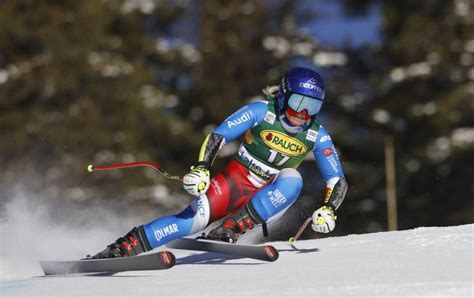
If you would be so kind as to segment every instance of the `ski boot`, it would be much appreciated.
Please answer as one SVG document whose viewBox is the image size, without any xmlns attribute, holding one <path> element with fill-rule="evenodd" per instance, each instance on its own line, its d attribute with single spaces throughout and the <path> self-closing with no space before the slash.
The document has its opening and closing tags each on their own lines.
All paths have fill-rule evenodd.
<svg viewBox="0 0 474 298">
<path fill-rule="evenodd" d="M 137 255 L 152 249 L 147 239 L 144 231 L 143 226 L 135 227 L 123 237 L 119 238 L 113 243 L 109 245 L 102 251 L 91 257 L 89 257 L 93 259 L 112 258 L 125 257 Z"/>
<path fill-rule="evenodd" d="M 245 233 L 247 229 L 253 229 L 257 225 L 265 222 L 258 216 L 253 207 L 250 203 L 248 203 L 245 205 L 235 213 L 230 215 L 224 219 L 223 223 L 218 227 L 210 231 L 204 239 L 217 240 L 232 243 L 236 243 L 240 236 L 240 235 Z"/>
</svg>

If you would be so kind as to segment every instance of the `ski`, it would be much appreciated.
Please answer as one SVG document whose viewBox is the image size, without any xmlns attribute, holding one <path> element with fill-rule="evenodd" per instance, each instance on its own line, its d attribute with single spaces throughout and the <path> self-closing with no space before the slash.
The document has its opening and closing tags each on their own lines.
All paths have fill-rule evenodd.
<svg viewBox="0 0 474 298">
<path fill-rule="evenodd" d="M 202 251 L 226 254 L 271 262 L 277 261 L 279 255 L 278 251 L 272 245 L 242 245 L 218 241 L 199 239 L 181 238 L 173 241 L 165 245 L 169 248 Z"/>
<path fill-rule="evenodd" d="M 74 261 L 44 261 L 40 262 L 45 275 L 60 275 L 78 273 L 110 272 L 151 270 L 157 270 L 168 269 L 174 266 L 176 260 L 174 255 L 168 251 L 161 251 L 159 252 L 129 257 L 117 258 L 95 259 L 85 259 Z"/>
</svg>

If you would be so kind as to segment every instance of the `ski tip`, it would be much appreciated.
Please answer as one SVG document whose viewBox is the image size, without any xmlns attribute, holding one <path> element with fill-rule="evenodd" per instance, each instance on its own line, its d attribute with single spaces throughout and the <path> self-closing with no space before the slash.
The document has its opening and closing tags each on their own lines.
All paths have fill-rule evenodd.
<svg viewBox="0 0 474 298">
<path fill-rule="evenodd" d="M 94 166 L 91 164 L 90 163 L 87 167 L 87 171 L 89 172 L 93 172 L 94 170 Z"/>
<path fill-rule="evenodd" d="M 265 245 L 264 247 L 266 255 L 267 255 L 268 259 L 268 261 L 272 262 L 276 261 L 279 257 L 279 253 L 274 246 L 270 245 Z"/>
<path fill-rule="evenodd" d="M 176 262 L 176 258 L 175 258 L 174 254 L 168 251 L 163 251 L 159 253 L 160 255 L 160 257 L 163 263 L 166 267 L 166 268 L 170 268 L 174 266 Z"/>
</svg>

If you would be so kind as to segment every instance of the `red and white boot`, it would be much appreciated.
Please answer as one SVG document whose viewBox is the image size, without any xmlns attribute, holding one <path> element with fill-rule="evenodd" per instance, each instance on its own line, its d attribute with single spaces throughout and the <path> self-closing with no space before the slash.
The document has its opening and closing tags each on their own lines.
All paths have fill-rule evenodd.
<svg viewBox="0 0 474 298">
<path fill-rule="evenodd" d="M 263 223 L 263 220 L 257 215 L 250 202 L 249 202 L 236 212 L 232 214 L 225 218 L 222 224 L 218 227 L 210 231 L 205 238 L 207 239 L 224 241 L 225 242 L 235 243 L 239 239 L 240 235 L 245 233 L 249 229 L 253 229 L 255 226 Z"/>
</svg>

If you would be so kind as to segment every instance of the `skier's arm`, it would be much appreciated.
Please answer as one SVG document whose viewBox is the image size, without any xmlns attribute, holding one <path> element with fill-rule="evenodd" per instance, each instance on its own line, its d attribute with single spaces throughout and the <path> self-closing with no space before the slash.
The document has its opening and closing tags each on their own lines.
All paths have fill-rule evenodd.
<svg viewBox="0 0 474 298">
<path fill-rule="evenodd" d="M 250 103 L 244 106 L 235 112 L 223 121 L 218 127 L 213 130 L 213 133 L 219 134 L 225 137 L 226 143 L 228 143 L 234 140 L 243 134 L 249 129 L 257 125 L 262 122 L 268 110 L 268 102 L 259 101 Z"/>
<path fill-rule="evenodd" d="M 198 164 L 202 164 L 209 168 L 211 167 L 220 148 L 224 145 L 234 140 L 243 134 L 249 129 L 258 124 L 263 120 L 268 109 L 267 102 L 254 102 L 249 104 L 248 104 L 241 108 L 226 119 L 207 136 L 201 147 Z"/>
<path fill-rule="evenodd" d="M 261 122 L 263 120 L 268 109 L 267 103 L 261 102 L 254 102 L 243 107 L 230 116 L 207 136 L 202 145 L 196 166 L 192 166 L 190 172 L 183 177 L 183 187 L 191 194 L 197 196 L 206 193 L 210 182 L 210 169 L 215 159 L 220 148 L 228 142 L 232 141 L 249 129 Z"/>
<path fill-rule="evenodd" d="M 323 206 L 313 212 L 312 219 L 312 227 L 314 231 L 322 233 L 330 233 L 335 227 L 337 216 L 335 215 L 335 211 L 343 203 L 348 186 L 343 173 L 342 167 L 331 139 L 326 130 L 321 125 L 315 147 L 313 151 L 317 163 L 322 175 L 326 182 L 326 188 L 323 197 Z"/>
<path fill-rule="evenodd" d="M 201 165 L 208 169 L 211 167 L 219 150 L 225 143 L 225 137 L 221 135 L 211 132 L 206 138 L 202 144 L 199 156 L 197 166 Z"/>
<path fill-rule="evenodd" d="M 334 211 L 339 208 L 343 201 L 348 187 L 348 185 L 345 179 L 341 164 L 331 138 L 325 129 L 321 125 L 315 147 L 313 151 L 316 161 L 323 177 L 326 182 L 326 188 L 323 197 L 323 202 L 326 206 L 331 207 Z"/>
</svg>

